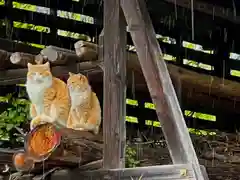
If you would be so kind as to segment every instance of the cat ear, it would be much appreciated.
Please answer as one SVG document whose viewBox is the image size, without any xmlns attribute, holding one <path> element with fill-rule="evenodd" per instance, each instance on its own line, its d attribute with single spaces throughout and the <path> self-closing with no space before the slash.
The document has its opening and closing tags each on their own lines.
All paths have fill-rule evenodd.
<svg viewBox="0 0 240 180">
<path fill-rule="evenodd" d="M 88 82 L 88 78 L 84 75 L 80 73 L 78 73 L 78 75 L 83 82 Z"/>
<path fill-rule="evenodd" d="M 50 67 L 50 64 L 51 63 L 47 62 L 43 65 L 49 67 Z"/>
<path fill-rule="evenodd" d="M 27 66 L 28 68 L 32 66 L 32 64 L 31 63 L 27 63 Z"/>
<path fill-rule="evenodd" d="M 77 73 L 77 76 L 81 78 L 82 78 L 83 75 L 81 73 Z"/>
<path fill-rule="evenodd" d="M 80 73 L 77 74 L 77 75 L 82 78 L 85 78 L 86 76 Z"/>
<path fill-rule="evenodd" d="M 73 76 L 74 74 L 71 72 L 69 72 L 69 76 Z"/>
</svg>

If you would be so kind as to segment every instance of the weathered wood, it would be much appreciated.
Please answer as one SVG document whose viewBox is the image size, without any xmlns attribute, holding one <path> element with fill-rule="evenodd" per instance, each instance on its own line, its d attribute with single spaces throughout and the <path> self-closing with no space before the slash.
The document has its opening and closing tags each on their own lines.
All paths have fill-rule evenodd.
<svg viewBox="0 0 240 180">
<path fill-rule="evenodd" d="M 55 77 L 64 76 L 68 77 L 68 74 L 69 72 L 78 73 L 79 71 L 83 73 L 84 74 L 88 73 L 89 74 L 98 74 L 102 72 L 101 68 L 98 65 L 91 62 L 84 62 L 80 63 L 77 63 L 73 66 L 56 66 L 51 68 L 52 73 Z M 9 85 L 25 83 L 26 80 L 27 70 L 28 72 L 27 68 L 24 68 L 20 69 L 11 69 L 3 71 L 0 71 L 0 81 L 1 85 Z M 100 79 L 98 80 L 102 82 L 102 80 Z"/>
<path fill-rule="evenodd" d="M 98 49 L 98 53 L 97 51 L 98 55 L 98 59 L 100 62 L 104 62 L 104 54 L 103 56 L 104 52 L 104 29 L 102 29 L 101 33 L 100 33 L 98 41 L 99 43 L 99 45 L 97 49 Z M 102 70 L 104 70 L 104 64 L 103 63 L 99 66 L 101 66 Z M 85 58 L 90 59 L 88 57 Z"/>
<path fill-rule="evenodd" d="M 64 128 L 60 130 L 60 131 L 62 135 L 62 146 L 64 149 L 64 153 L 57 156 L 50 157 L 50 159 L 54 160 L 58 160 L 66 162 L 78 163 L 80 165 L 88 163 L 94 161 L 103 159 L 102 158 L 102 147 L 103 149 L 102 140 L 102 136 L 101 134 L 97 135 L 93 135 L 92 133 L 85 131 L 77 131 L 70 129 Z"/>
<path fill-rule="evenodd" d="M 11 55 L 11 53 L 4 50 L 1 50 L 0 48 L 0 69 L 3 69 L 8 68 L 11 63 L 9 62 L 9 58 Z"/>
<path fill-rule="evenodd" d="M 222 79 L 214 76 L 211 76 L 204 74 L 192 71 L 169 63 L 169 65 L 167 62 L 167 66 L 170 73 L 172 79 L 177 83 L 178 79 L 182 84 L 182 80 L 186 86 L 190 86 L 192 87 L 197 86 L 197 91 L 200 92 L 207 93 L 211 92 L 210 93 L 209 95 L 213 95 L 218 96 L 222 98 L 230 99 L 234 101 L 240 101 L 240 83 L 233 81 L 225 79 L 224 84 L 223 86 L 222 83 Z M 127 56 L 127 68 L 129 71 L 133 70 L 138 72 L 138 73 L 142 74 L 141 66 L 140 66 L 138 58 L 136 54 L 128 51 Z M 145 80 L 140 78 L 140 83 L 145 84 Z M 87 44 L 86 47 L 88 47 Z M 87 52 L 87 50 L 84 51 Z M 100 57 L 99 60 L 100 62 Z M 174 79 L 177 78 L 176 80 Z"/>
<path fill-rule="evenodd" d="M 204 168 L 206 167 L 202 165 L 200 166 L 203 176 L 204 176 L 204 180 L 209 180 L 209 179 L 206 168 Z"/>
<path fill-rule="evenodd" d="M 45 61 L 43 56 L 39 54 L 40 55 L 36 55 L 27 53 L 19 52 L 14 52 L 16 53 L 12 53 L 12 55 L 10 57 L 10 62 L 13 64 L 18 65 L 23 67 L 27 67 L 27 65 L 28 63 L 35 64 L 41 63 Z"/>
<path fill-rule="evenodd" d="M 198 73 L 172 64 L 167 64 L 167 65 L 171 78 L 174 82 L 178 80 L 181 81 L 182 91 L 185 93 L 182 93 L 182 101 L 187 101 L 189 105 L 193 106 L 201 104 L 206 108 L 212 109 L 213 112 L 226 112 L 238 114 L 240 113 L 238 110 L 240 106 L 240 83 L 228 80 L 224 80 L 225 85 L 221 85 L 222 79 L 216 77 Z M 68 76 L 68 71 L 75 72 L 80 72 L 84 73 L 88 72 L 88 76 L 90 79 L 91 83 L 102 83 L 102 70 L 98 67 L 102 67 L 102 63 L 98 61 L 94 62 L 86 62 L 78 63 L 73 66 L 53 66 L 52 71 L 55 76 Z M 144 77 L 143 77 L 140 65 L 136 54 L 129 52 L 127 56 L 128 86 L 130 89 L 132 85 L 131 78 L 131 71 L 135 71 L 135 85 L 136 91 L 141 91 L 146 92 L 147 88 Z M 0 71 L 0 85 L 7 85 L 24 83 L 26 78 L 27 68 L 23 69 L 15 69 Z"/>
<path fill-rule="evenodd" d="M 5 51 L 12 52 L 24 52 L 33 54 L 37 54 L 39 53 L 41 49 L 39 48 L 35 48 L 37 47 L 30 46 L 26 44 L 11 40 L 0 38 L 0 49 L 7 50 Z"/>
<path fill-rule="evenodd" d="M 223 7 L 221 6 L 215 5 L 217 4 L 212 4 L 197 0 L 198 1 L 194 1 L 194 10 L 202 12 L 208 14 L 212 16 L 216 16 L 230 21 L 235 23 L 239 23 L 240 21 L 240 16 L 236 16 L 235 17 L 234 12 L 232 9 Z M 191 8 L 190 1 L 188 0 L 163 0 L 172 3 L 185 8 Z"/>
<path fill-rule="evenodd" d="M 153 101 L 156 107 L 157 116 L 161 123 L 163 132 L 168 145 L 168 147 L 172 160 L 174 164 L 191 164 L 196 174 L 195 179 L 204 180 L 197 157 L 186 126 L 177 98 L 176 94 L 173 87 L 167 67 L 162 57 L 162 53 L 159 45 L 157 41 L 154 29 L 144 1 L 142 0 L 134 0 L 130 1 L 126 0 L 121 0 L 121 4 L 129 29 L 133 41 L 136 48 L 140 63 Z"/>
<path fill-rule="evenodd" d="M 52 180 L 56 180 L 57 179 L 53 177 L 59 177 L 57 173 L 61 173 L 61 175 L 67 179 L 74 179 L 77 177 L 79 177 L 84 180 L 89 180 L 94 179 L 98 180 L 107 179 L 114 179 L 119 180 L 117 179 L 126 180 L 132 179 L 151 180 L 173 180 L 171 179 L 180 180 L 189 180 L 193 178 L 194 177 L 194 173 L 189 165 L 184 165 L 178 164 L 180 165 L 168 165 L 154 166 L 144 167 L 132 168 L 120 169 L 100 170 L 90 171 L 84 172 L 77 169 L 72 171 L 65 171 L 65 173 L 63 173 L 63 171 L 58 172 L 56 171 L 52 176 Z"/>
<path fill-rule="evenodd" d="M 80 40 L 81 41 L 76 42 L 74 45 L 76 54 L 80 57 L 81 61 L 92 61 L 97 60 L 98 56 L 97 49 L 97 45 L 95 44 Z"/>
<path fill-rule="evenodd" d="M 103 128 L 104 150 L 104 154 L 103 165 L 105 169 L 119 168 L 125 166 L 125 141 L 126 137 L 125 126 L 125 110 L 126 106 L 125 102 L 126 94 L 126 26 L 123 14 L 120 7 L 120 0 L 105 0 L 104 3 L 104 70 L 104 86 L 103 119 Z"/>
<path fill-rule="evenodd" d="M 80 62 L 81 61 L 79 57 L 77 56 L 75 52 L 67 49 L 61 48 L 54 46 L 47 46 L 46 48 L 41 51 L 41 54 L 47 57 L 50 62 L 55 65 L 64 65 L 72 63 Z"/>
<path fill-rule="evenodd" d="M 173 78 L 171 75 L 171 79 L 173 83 L 174 89 L 175 89 L 179 104 L 180 104 L 180 108 L 182 104 L 182 84 L 179 71 L 175 71 L 177 72 L 175 73 Z"/>
</svg>

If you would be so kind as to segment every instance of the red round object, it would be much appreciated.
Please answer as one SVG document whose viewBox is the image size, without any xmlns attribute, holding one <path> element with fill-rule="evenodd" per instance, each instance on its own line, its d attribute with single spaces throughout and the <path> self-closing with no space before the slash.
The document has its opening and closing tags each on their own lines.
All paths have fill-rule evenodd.
<svg viewBox="0 0 240 180">
<path fill-rule="evenodd" d="M 46 124 L 42 124 L 37 126 L 31 131 L 30 131 L 26 137 L 25 142 L 25 148 L 26 152 L 30 158 L 37 162 L 41 162 L 47 159 L 48 159 L 48 158 L 52 153 L 53 152 L 59 147 L 61 140 L 61 135 L 53 125 L 54 128 L 54 132 L 55 130 L 52 143 L 52 147 L 50 151 L 44 154 L 38 155 L 40 154 L 36 154 L 30 150 L 29 152 L 29 143 L 31 139 L 33 134 L 40 128 L 42 128 L 42 126 L 50 125 L 48 123 Z"/>
</svg>

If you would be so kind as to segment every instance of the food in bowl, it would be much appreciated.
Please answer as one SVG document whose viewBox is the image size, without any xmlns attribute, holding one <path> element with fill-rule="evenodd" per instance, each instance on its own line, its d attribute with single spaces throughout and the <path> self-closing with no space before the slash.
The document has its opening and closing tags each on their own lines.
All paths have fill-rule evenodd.
<svg viewBox="0 0 240 180">
<path fill-rule="evenodd" d="M 58 134 L 55 129 L 54 125 L 50 124 L 41 124 L 43 125 L 39 125 L 32 131 L 31 131 L 27 140 L 27 151 L 29 155 L 36 158 L 37 159 L 42 157 L 40 156 L 45 156 L 49 154 L 59 145 L 60 139 Z"/>
</svg>

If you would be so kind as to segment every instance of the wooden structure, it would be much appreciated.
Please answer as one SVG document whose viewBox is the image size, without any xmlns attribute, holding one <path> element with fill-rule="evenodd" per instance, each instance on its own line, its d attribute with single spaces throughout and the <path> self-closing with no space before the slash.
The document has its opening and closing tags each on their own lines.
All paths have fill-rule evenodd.
<svg viewBox="0 0 240 180">
<path fill-rule="evenodd" d="M 124 13 L 129 30 L 136 48 L 140 63 L 153 101 L 156 105 L 156 109 L 158 117 L 162 125 L 162 127 L 174 165 L 168 167 L 157 167 L 158 171 L 168 172 L 168 174 L 161 179 L 172 178 L 185 179 L 181 176 L 189 176 L 187 173 L 182 175 L 180 170 L 177 175 L 172 172 L 176 164 L 183 166 L 179 166 L 187 172 L 194 171 L 190 176 L 195 179 L 203 180 L 205 176 L 202 172 L 185 123 L 183 117 L 175 92 L 173 88 L 169 74 L 164 61 L 161 59 L 162 53 L 156 39 L 153 27 L 144 2 L 143 0 L 133 0 L 135 1 L 118 0 L 114 1 L 104 0 L 104 34 L 108 34 L 104 36 L 104 78 L 104 117 L 103 126 L 104 144 L 108 144 L 104 149 L 104 167 L 113 169 L 117 166 L 121 167 L 121 159 L 124 153 L 124 134 L 123 130 L 125 120 L 123 115 L 124 105 L 122 105 L 125 100 L 125 64 L 126 58 L 124 58 L 126 42 L 125 41 L 124 30 L 126 33 L 126 27 L 124 23 L 122 11 Z M 123 175 L 119 172 L 123 170 L 118 170 L 119 174 L 113 176 L 120 179 Z M 114 29 L 110 29 L 113 23 L 117 24 Z M 120 106 L 116 106 L 119 102 Z M 114 134 L 110 134 L 113 130 Z M 127 176 L 132 176 L 131 173 Z M 113 154 L 112 152 L 118 152 Z M 150 172 L 148 176 L 152 174 Z"/>
<path fill-rule="evenodd" d="M 230 52 L 238 53 L 240 49 L 238 38 L 236 31 L 239 27 L 237 21 L 239 15 L 235 12 L 233 7 L 238 8 L 239 4 L 235 2 L 235 6 L 232 5 L 232 2 L 221 3 L 214 0 L 208 1 L 203 1 L 196 0 L 193 7 L 194 13 L 194 39 L 192 39 L 191 20 L 192 22 L 191 10 L 191 6 L 187 0 L 183 0 L 176 2 L 173 0 L 168 0 L 162 1 L 152 0 L 147 2 L 147 6 L 153 22 L 156 33 L 173 38 L 175 42 L 171 44 L 161 41 L 161 38 L 158 38 L 162 46 L 162 51 L 176 57 L 176 64 L 187 67 L 183 62 L 183 57 L 192 60 L 214 66 L 213 70 L 209 71 L 198 68 L 191 68 L 208 74 L 238 80 L 239 78 L 232 76 L 230 72 L 232 69 L 239 70 L 239 61 L 224 56 Z M 19 40 L 23 42 L 28 42 L 37 44 L 50 45 L 72 49 L 74 48 L 74 41 L 70 38 L 59 35 L 58 30 L 77 32 L 80 34 L 87 34 L 92 41 L 97 43 L 98 36 L 102 29 L 102 14 L 103 10 L 101 0 L 86 1 L 80 2 L 73 1 L 66 3 L 64 1 L 52 2 L 42 2 L 39 0 L 33 2 L 29 0 L 22 0 L 15 2 L 6 0 L 0 6 L 1 12 L 4 12 L 1 17 L 3 24 L 0 30 L 1 37 L 7 38 L 13 40 Z M 204 50 L 209 49 L 214 50 L 214 54 L 207 54 L 200 51 L 196 51 L 182 47 L 182 40 L 201 45 Z M 132 41 L 128 32 L 127 37 L 127 42 L 132 45 Z M 44 30 L 39 30 L 32 26 L 33 24 L 36 26 L 43 26 Z M 24 7 L 19 7 L 20 2 L 26 3 Z M 24 26 L 16 26 L 20 23 L 28 23 Z M 25 6 L 31 6 L 30 10 L 26 10 Z M 73 20 L 75 16 L 81 16 L 75 21 Z M 203 28 L 201 22 L 206 22 Z M 13 49 L 13 46 L 9 46 L 8 49 Z M 74 15 L 68 14 L 70 10 Z M 223 73 L 223 67 L 225 67 L 225 73 Z M 31 26 L 27 30 L 26 26 Z M 9 23 L 9 26 L 4 26 Z"/>
<path fill-rule="evenodd" d="M 110 94 L 105 89 L 104 96 L 105 100 L 104 111 L 105 109 L 104 118 L 108 122 L 104 127 L 106 130 L 110 128 L 116 130 L 109 132 L 111 136 L 105 136 L 104 139 L 109 142 L 114 142 L 114 146 L 106 145 L 104 153 L 110 155 L 104 159 L 104 168 L 118 168 L 123 166 L 124 142 L 125 137 L 123 121 L 125 104 L 123 99 L 126 95 L 125 86 L 131 87 L 132 80 L 128 80 L 126 84 L 126 76 L 130 77 L 134 69 L 136 88 L 146 91 L 145 82 L 142 75 L 146 76 L 148 80 L 148 87 L 152 87 L 153 101 L 156 103 L 159 116 L 165 116 L 160 118 L 161 124 L 165 124 L 164 119 L 174 120 L 177 115 L 182 123 L 182 116 L 178 107 L 174 107 L 179 110 L 177 114 L 172 112 L 170 101 L 176 102 L 176 97 L 173 91 L 171 83 L 167 82 L 162 89 L 157 82 L 166 82 L 161 80 L 162 74 L 169 80 L 165 65 L 161 64 L 165 69 L 158 74 L 156 69 L 142 72 L 140 65 L 146 67 L 150 66 L 150 59 L 159 59 L 153 56 L 151 52 L 157 52 L 157 56 L 161 55 L 158 46 L 153 36 L 151 24 L 149 29 L 137 30 L 144 27 L 142 23 L 147 23 L 146 28 L 149 23 L 149 18 L 138 19 L 134 14 L 129 14 L 130 11 L 125 10 L 123 15 L 127 16 L 136 17 L 132 23 L 138 23 L 128 29 L 131 34 L 133 43 L 136 47 L 140 62 L 139 65 L 137 55 L 130 53 L 124 54 L 123 46 L 126 42 L 126 38 L 129 43 L 129 33 L 124 36 L 125 32 L 121 25 L 124 24 L 120 7 L 116 5 L 114 8 L 117 13 L 114 20 L 108 21 L 105 20 L 105 25 L 113 22 L 117 25 L 112 29 L 103 29 L 108 36 L 104 41 L 113 40 L 108 44 L 104 45 L 105 54 L 108 58 L 103 68 L 102 61 L 103 57 L 98 58 L 100 61 L 93 62 L 98 57 L 97 46 L 91 43 L 76 43 L 76 50 L 80 49 L 80 53 L 56 47 L 61 46 L 52 40 L 57 39 L 62 43 L 64 48 L 72 48 L 68 38 L 55 37 L 52 32 L 56 31 L 56 26 L 66 27 L 66 20 L 45 15 L 34 13 L 34 20 L 28 19 L 30 16 L 25 16 L 27 22 L 39 21 L 43 26 L 47 21 L 51 27 L 51 34 L 41 33 L 41 38 L 34 32 L 27 30 L 30 36 L 26 36 L 25 30 L 19 30 L 13 35 L 13 39 L 19 38 L 25 41 L 32 41 L 36 43 L 45 42 L 42 44 L 53 44 L 40 52 L 44 55 L 41 60 L 45 60 L 45 55 L 51 62 L 52 68 L 54 75 L 66 75 L 69 71 L 87 73 L 92 82 L 103 82 L 99 77 L 102 73 L 102 69 L 105 70 L 104 77 L 105 82 L 112 82 L 114 84 L 104 83 L 104 87 L 111 89 Z M 148 1 L 148 6 L 150 10 L 155 28 L 159 32 L 169 35 L 177 39 L 177 44 L 172 46 L 164 44 L 162 50 L 165 52 L 170 52 L 178 58 L 176 64 L 182 66 L 182 60 L 185 52 L 186 56 L 214 66 L 214 72 L 203 75 L 172 64 L 167 65 L 173 83 L 177 88 L 183 103 L 187 100 L 191 99 L 190 107 L 194 105 L 206 109 L 211 107 L 211 112 L 228 111 L 230 115 L 233 113 L 238 114 L 239 100 L 239 84 L 232 81 L 225 80 L 222 86 L 222 69 L 225 62 L 221 60 L 226 57 L 219 51 L 216 55 L 206 55 L 202 53 L 180 47 L 181 38 L 188 40 L 192 39 L 190 33 L 184 27 L 179 25 L 184 21 L 182 17 L 178 17 L 177 25 L 170 30 L 166 24 L 160 22 L 154 17 L 158 17 L 157 11 L 152 7 L 157 5 L 162 7 L 161 16 L 167 15 L 174 5 L 173 1 L 167 0 L 160 2 Z M 11 84 L 24 82 L 26 71 L 26 61 L 34 62 L 40 49 L 34 48 L 23 48 L 22 44 L 12 43 L 2 43 L 2 49 L 7 50 L 1 52 L 1 59 L 4 59 L 1 64 L 1 68 L 5 70 L 0 72 L 0 78 L 1 84 Z M 215 40 L 206 38 L 207 34 L 199 24 L 195 23 L 195 37 L 194 42 L 200 43 L 209 48 L 215 44 Z M 90 24 L 83 24 L 76 22 L 76 26 L 70 25 L 69 29 L 80 29 L 81 33 L 85 31 L 83 27 L 89 30 L 89 35 L 93 36 L 100 33 L 101 29 L 101 20 L 96 20 L 96 29 L 92 28 Z M 233 23 L 237 21 L 237 16 L 235 18 L 217 11 L 215 16 L 226 18 L 232 22 L 227 22 L 229 33 L 227 34 L 232 34 Z M 12 14 L 7 16 L 12 19 L 17 20 L 24 14 L 23 10 L 15 9 L 11 9 Z M 207 20 L 208 16 L 203 16 L 197 12 L 194 14 L 196 18 L 202 17 L 205 21 L 207 25 L 205 29 L 211 29 L 213 25 Z M 173 150 L 172 155 L 175 162 L 188 161 L 187 155 L 190 154 L 185 151 L 183 160 L 173 154 L 177 153 Z M 116 173 L 119 169 L 93 172 L 96 174 L 104 174 L 109 173 L 113 176 L 122 174 Z M 239 68 L 237 61 L 229 60 L 226 68 Z M 189 8 L 184 1 L 178 1 L 178 6 L 186 8 L 176 8 L 180 11 L 184 11 Z M 176 145 L 181 149 L 189 147 L 192 152 L 191 143 L 186 143 L 182 145 L 179 140 Z M 140 176 L 145 171 L 149 171 L 149 169 L 143 168 L 138 171 L 133 172 L 133 176 Z M 229 49 L 224 49 L 225 45 L 222 41 L 219 46 L 212 49 L 223 49 L 226 53 Z M 163 107 L 171 112 L 168 114 L 159 112 L 159 107 Z M 197 5 L 196 9 L 207 14 L 211 13 Z M 163 94 L 173 92 L 173 99 L 164 97 Z M 144 49 L 138 44 L 147 44 L 148 49 Z M 193 178 L 196 172 L 189 171 L 189 176 Z M 122 176 L 129 175 L 132 169 L 126 171 Z M 104 18 L 112 17 L 110 12 L 104 15 Z M 227 78 L 231 79 L 229 72 L 226 70 L 225 74 Z M 11 60 L 15 65 L 14 67 L 9 60 L 10 55 L 15 60 Z M 113 154 L 110 148 L 114 148 L 118 154 Z M 232 38 L 231 36 L 228 40 L 227 45 L 231 44 Z M 176 173 L 174 177 L 179 177 L 179 172 L 177 168 Z M 57 4 L 53 3 L 50 6 L 56 9 Z M 188 133 L 184 131 L 179 137 L 182 137 Z M 36 3 L 44 6 L 43 2 L 36 1 Z M 121 0 L 123 6 L 128 1 Z M 81 11 L 76 6 L 73 11 Z M 209 76 L 209 74 L 219 76 L 220 78 Z M 86 10 L 87 15 L 94 14 Z M 106 53 L 108 50 L 112 52 L 113 55 Z M 126 73 L 124 69 L 125 63 L 127 64 Z M 13 53 L 13 51 L 25 52 L 23 53 Z M 235 46 L 237 52 L 238 46 L 236 41 Z M 93 15 L 101 14 L 101 10 Z M 215 32 L 216 37 L 213 39 L 222 39 L 217 36 Z M 145 8 L 141 6 L 140 10 L 144 11 Z M 161 99 L 156 94 L 162 94 Z M 182 37 L 176 36 L 180 32 Z M 138 6 L 139 1 L 134 1 Z M 128 58 L 128 63 L 123 60 Z M 219 58 L 221 63 L 216 63 Z M 171 12 L 171 16 L 174 16 L 174 12 Z M 115 40 L 119 36 L 120 41 Z M 209 7 L 207 3 L 202 4 Z M 217 23 L 221 21 L 216 18 Z M 156 27 L 157 22 L 161 24 Z M 160 19 L 164 22 L 164 17 Z M 215 61 L 210 61 L 213 57 Z M 198 72 L 208 72 L 202 70 Z M 180 131 L 176 129 L 176 134 Z M 156 48 L 158 51 L 151 50 Z M 193 167 L 185 166 L 190 169 Z M 115 1 L 110 3 L 114 5 Z M 5 6 L 0 8 L 4 10 Z M 135 37 L 144 37 L 139 39 Z M 91 62 L 82 62 L 92 60 Z M 123 102 L 118 104 L 114 102 Z M 116 122 L 112 119 L 119 120 Z M 127 5 L 128 8 L 133 7 Z M 133 8 L 131 12 L 134 13 Z M 159 89 L 162 91 L 155 91 Z"/>
</svg>

